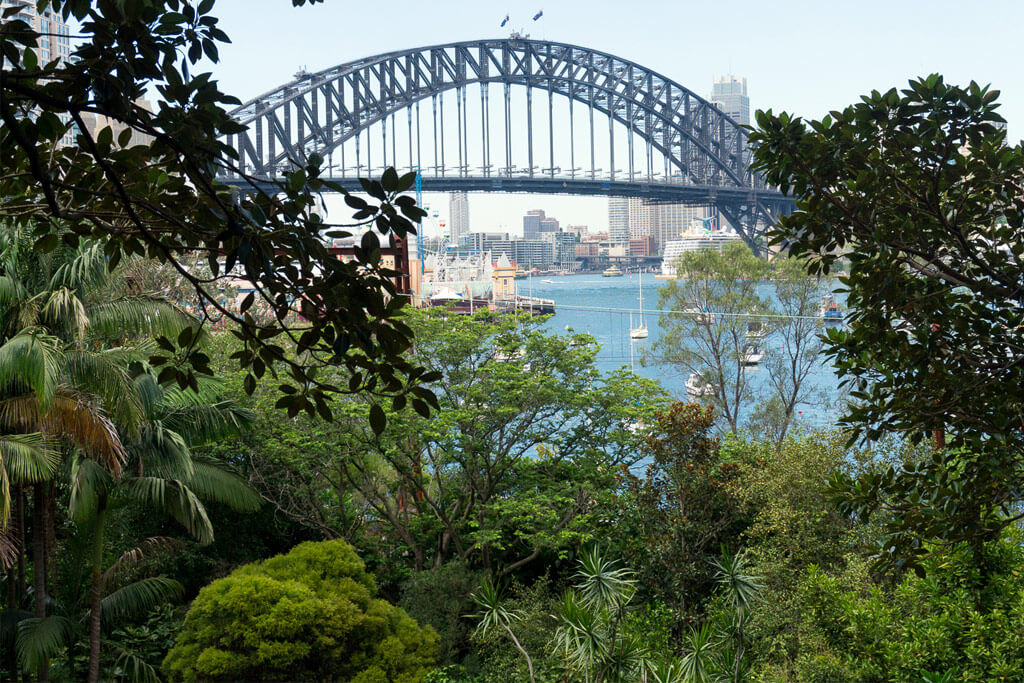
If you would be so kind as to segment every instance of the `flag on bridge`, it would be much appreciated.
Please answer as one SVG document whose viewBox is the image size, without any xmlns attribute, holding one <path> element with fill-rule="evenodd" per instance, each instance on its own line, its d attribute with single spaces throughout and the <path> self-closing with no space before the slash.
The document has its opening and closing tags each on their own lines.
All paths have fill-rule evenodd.
<svg viewBox="0 0 1024 683">
<path fill-rule="evenodd" d="M 543 16 L 543 10 L 539 10 L 533 17 L 533 21 L 536 21 Z"/>
<path fill-rule="evenodd" d="M 509 14 L 506 14 L 499 27 L 503 27 L 509 22 L 510 18 Z"/>
</svg>

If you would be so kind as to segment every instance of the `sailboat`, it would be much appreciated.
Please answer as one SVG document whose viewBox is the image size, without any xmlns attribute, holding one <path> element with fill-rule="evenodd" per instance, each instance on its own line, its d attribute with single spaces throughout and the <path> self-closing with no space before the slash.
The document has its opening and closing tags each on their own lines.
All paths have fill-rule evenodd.
<svg viewBox="0 0 1024 683">
<path fill-rule="evenodd" d="M 640 302 L 640 325 L 637 327 L 632 327 L 632 314 L 630 321 L 630 339 L 646 339 L 648 336 L 648 329 L 644 322 L 642 290 L 642 272 L 639 276 Z"/>
</svg>

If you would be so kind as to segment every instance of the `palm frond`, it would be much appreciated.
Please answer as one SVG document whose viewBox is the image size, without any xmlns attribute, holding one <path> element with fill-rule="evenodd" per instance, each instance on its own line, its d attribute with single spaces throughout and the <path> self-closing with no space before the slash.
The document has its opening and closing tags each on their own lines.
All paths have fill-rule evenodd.
<svg viewBox="0 0 1024 683">
<path fill-rule="evenodd" d="M 163 478 L 186 480 L 190 479 L 194 472 L 194 465 L 189 447 L 180 434 L 167 428 L 160 419 L 143 423 L 137 437 L 129 447 L 133 455 L 143 463 L 145 473 Z"/>
<path fill-rule="evenodd" d="M 103 641 L 103 646 L 107 651 L 118 655 L 115 664 L 119 669 L 127 672 L 127 679 L 136 683 L 160 683 L 161 679 L 156 669 L 136 654 L 126 649 L 118 643 L 111 641 Z"/>
<path fill-rule="evenodd" d="M 181 434 L 192 446 L 241 434 L 253 423 L 256 415 L 232 401 L 221 401 L 216 403 L 201 405 L 192 405 L 178 408 L 165 416 L 164 421 L 167 427 Z"/>
<path fill-rule="evenodd" d="M 9 535 L 6 531 L 0 529 L 0 569 L 5 571 L 12 567 L 17 560 L 19 549 L 16 540 Z"/>
<path fill-rule="evenodd" d="M 182 524 L 197 541 L 204 545 L 213 541 L 213 530 L 203 505 L 193 492 L 182 481 L 145 476 L 126 480 L 120 489 L 131 499 L 163 511 Z"/>
<path fill-rule="evenodd" d="M 69 506 L 69 510 L 73 519 L 81 524 L 92 517 L 97 508 L 99 496 L 109 491 L 115 482 L 108 471 L 96 462 L 78 454 L 72 462 L 71 471 L 71 481 L 72 485 Z"/>
<path fill-rule="evenodd" d="M 22 483 L 32 483 L 48 480 L 55 472 L 60 461 L 60 453 L 51 447 L 50 441 L 42 434 L 36 432 L 25 434 L 0 434 L 0 528 L 5 528 L 10 516 L 10 480 Z"/>
<path fill-rule="evenodd" d="M 0 454 L 4 467 L 12 480 L 21 483 L 32 483 L 48 480 L 54 473 L 59 465 L 61 456 L 51 440 L 41 433 L 8 434 L 0 435 Z"/>
<path fill-rule="evenodd" d="M 262 499 L 247 480 L 218 463 L 204 459 L 193 459 L 193 474 L 187 481 L 188 486 L 199 498 L 223 504 L 238 512 L 255 512 L 261 507 Z"/>
<path fill-rule="evenodd" d="M 45 300 L 40 310 L 40 321 L 51 329 L 66 330 L 73 334 L 74 338 L 81 341 L 90 322 L 83 303 L 74 291 L 66 287 L 60 287 L 47 293 Z"/>
<path fill-rule="evenodd" d="M 143 295 L 139 295 L 97 304 L 88 308 L 91 322 L 90 332 L 111 338 L 141 335 L 176 337 L 184 328 L 197 325 L 199 320 L 184 310 L 160 297 Z"/>
<path fill-rule="evenodd" d="M 85 243 L 63 255 L 63 262 L 57 267 L 49 281 L 49 288 L 53 290 L 60 288 L 67 288 L 78 292 L 82 292 L 95 289 L 106 282 L 108 277 L 107 260 L 103 250 L 103 244 L 98 241 Z"/>
<path fill-rule="evenodd" d="M 19 304 L 27 298 L 27 291 L 20 281 L 8 275 L 2 275 L 0 278 L 0 307 L 6 308 L 10 308 Z"/>
<path fill-rule="evenodd" d="M 104 585 L 112 585 L 114 581 L 128 571 L 139 567 L 150 561 L 154 555 L 161 553 L 172 553 L 181 550 L 185 544 L 174 538 L 161 536 L 146 538 L 139 546 L 123 553 L 103 574 L 102 578 Z"/>
<path fill-rule="evenodd" d="M 37 672 L 47 660 L 54 657 L 71 642 L 72 624 L 67 618 L 59 616 L 50 616 L 42 619 L 36 618 L 23 619 L 18 625 L 16 644 L 19 660 L 24 668 L 33 673 Z"/>
<path fill-rule="evenodd" d="M 160 604 L 181 598 L 184 593 L 183 587 L 179 582 L 163 576 L 141 579 L 126 585 L 112 592 L 101 600 L 101 620 L 108 626 L 122 620 L 142 616 Z"/>
<path fill-rule="evenodd" d="M 0 386 L 24 386 L 30 389 L 45 408 L 53 399 L 59 379 L 59 369 L 61 361 L 61 352 L 56 339 L 46 334 L 39 328 L 26 328 L 7 340 L 0 348 Z"/>
<path fill-rule="evenodd" d="M 18 431 L 27 432 L 39 431 L 54 437 L 68 440 L 93 457 L 98 458 L 114 476 L 118 476 L 126 459 L 126 454 L 117 429 L 101 408 L 91 401 L 88 396 L 63 386 L 58 388 L 55 397 L 44 412 L 35 396 L 22 396 L 0 400 L 0 422 Z"/>
<path fill-rule="evenodd" d="M 121 348 L 96 351 L 85 349 L 69 349 L 64 352 L 64 370 L 67 382 L 79 390 L 100 397 L 103 405 L 111 407 L 110 414 L 115 421 L 123 430 L 134 431 L 143 410 L 132 380 L 126 369 L 133 356 L 132 350 Z"/>
</svg>

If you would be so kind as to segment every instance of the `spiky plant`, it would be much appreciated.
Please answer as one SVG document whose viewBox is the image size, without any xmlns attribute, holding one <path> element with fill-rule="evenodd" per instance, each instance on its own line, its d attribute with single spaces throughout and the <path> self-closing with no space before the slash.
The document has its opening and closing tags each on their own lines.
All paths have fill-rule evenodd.
<svg viewBox="0 0 1024 683">
<path fill-rule="evenodd" d="M 522 620 L 522 615 L 517 611 L 508 609 L 503 605 L 500 588 L 489 577 L 479 588 L 470 595 L 471 599 L 481 608 L 481 612 L 472 617 L 479 620 L 475 631 L 483 636 L 493 629 L 499 629 L 504 631 L 512 641 L 514 645 L 526 660 L 531 683 L 535 681 L 534 669 L 531 657 L 522 645 L 511 627 L 513 623 Z"/>
</svg>

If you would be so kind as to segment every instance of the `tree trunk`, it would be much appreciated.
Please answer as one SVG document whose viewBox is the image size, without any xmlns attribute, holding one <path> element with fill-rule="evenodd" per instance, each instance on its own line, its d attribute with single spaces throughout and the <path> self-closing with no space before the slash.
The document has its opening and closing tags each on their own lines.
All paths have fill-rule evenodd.
<svg viewBox="0 0 1024 683">
<path fill-rule="evenodd" d="M 96 683 L 99 679 L 101 632 L 101 602 L 103 595 L 102 567 L 103 559 L 103 548 L 106 496 L 100 496 L 96 516 L 92 553 L 91 584 L 89 622 L 89 652 L 88 683 Z"/>
<path fill-rule="evenodd" d="M 522 646 L 512 630 L 505 624 L 502 624 L 505 629 L 508 633 L 515 646 L 524 657 L 528 665 L 529 675 L 531 683 L 535 683 L 535 678 L 532 660 L 526 650 Z"/>
<path fill-rule="evenodd" d="M 17 607 L 21 608 L 26 592 L 26 568 L 25 555 L 27 551 L 26 542 L 25 494 L 23 485 L 18 484 L 16 488 L 17 494 L 16 513 L 18 553 L 17 566 Z"/>
<path fill-rule="evenodd" d="M 36 483 L 34 487 L 32 540 L 33 544 L 33 568 L 34 616 L 40 620 L 46 617 L 47 578 L 46 559 L 46 537 L 45 522 L 47 501 L 46 491 L 49 486 L 45 483 Z M 37 680 L 41 682 L 49 681 L 48 661 L 44 661 L 37 674 Z"/>
<path fill-rule="evenodd" d="M 56 553 L 56 538 L 55 529 L 57 513 L 56 507 L 57 501 L 57 493 L 55 481 L 51 480 L 48 487 L 46 514 L 45 520 L 46 538 L 46 561 L 48 573 L 48 590 L 57 593 L 57 564 L 55 559 Z"/>
</svg>

